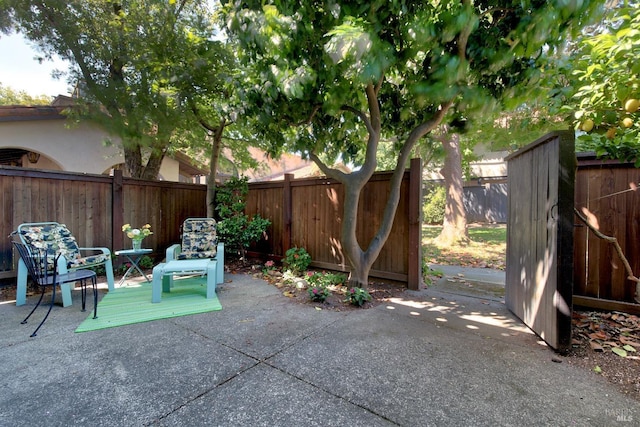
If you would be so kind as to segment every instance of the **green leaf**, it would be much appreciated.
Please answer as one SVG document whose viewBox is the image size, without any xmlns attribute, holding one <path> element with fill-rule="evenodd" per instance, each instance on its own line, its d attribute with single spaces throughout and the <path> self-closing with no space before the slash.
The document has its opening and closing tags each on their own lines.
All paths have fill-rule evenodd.
<svg viewBox="0 0 640 427">
<path fill-rule="evenodd" d="M 632 346 L 627 344 L 623 346 L 623 349 L 629 352 L 636 352 L 636 349 Z"/>
<path fill-rule="evenodd" d="M 594 372 L 599 374 L 602 373 L 602 369 L 598 366 L 595 366 L 593 370 L 594 370 Z"/>
<path fill-rule="evenodd" d="M 611 349 L 615 354 L 621 357 L 626 358 L 627 356 L 627 351 L 624 350 L 624 349 L 617 347 L 615 347 Z"/>
</svg>

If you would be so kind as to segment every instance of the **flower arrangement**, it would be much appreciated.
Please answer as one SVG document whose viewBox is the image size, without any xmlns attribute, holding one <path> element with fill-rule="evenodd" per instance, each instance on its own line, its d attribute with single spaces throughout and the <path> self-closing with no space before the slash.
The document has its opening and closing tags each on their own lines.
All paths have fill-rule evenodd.
<svg viewBox="0 0 640 427">
<path fill-rule="evenodd" d="M 142 241 L 146 237 L 154 233 L 151 230 L 151 224 L 146 224 L 139 228 L 132 228 L 130 224 L 126 224 L 122 226 L 122 231 L 126 233 L 127 237 L 128 237 L 135 241 Z"/>
</svg>

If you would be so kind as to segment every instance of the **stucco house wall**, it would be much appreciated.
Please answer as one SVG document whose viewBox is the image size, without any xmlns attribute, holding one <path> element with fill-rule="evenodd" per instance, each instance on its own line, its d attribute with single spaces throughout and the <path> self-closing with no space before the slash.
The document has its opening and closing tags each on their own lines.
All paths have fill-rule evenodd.
<svg viewBox="0 0 640 427">
<path fill-rule="evenodd" d="M 108 171 L 113 165 L 121 163 L 124 159 L 115 146 L 107 147 L 102 143 L 107 135 L 96 129 L 92 129 L 90 125 L 81 124 L 72 128 L 67 127 L 64 120 L 42 120 L 34 121 L 4 122 L 0 124 L 1 133 L 0 138 L 0 147 L 5 148 L 20 148 L 41 154 L 38 162 L 34 164 L 29 162 L 23 163 L 24 167 L 48 169 L 98 174 Z"/>
<path fill-rule="evenodd" d="M 0 110 L 0 149 L 21 149 L 40 154 L 37 162 L 33 163 L 24 156 L 21 167 L 98 174 L 108 174 L 113 167 L 125 162 L 119 139 L 115 139 L 96 126 L 89 123 L 70 124 L 66 117 L 60 114 L 60 109 L 52 107 L 37 107 L 3 106 Z M 160 170 L 159 179 L 180 182 L 180 165 L 177 160 L 165 157 Z M 104 144 L 110 138 L 114 144 Z"/>
</svg>

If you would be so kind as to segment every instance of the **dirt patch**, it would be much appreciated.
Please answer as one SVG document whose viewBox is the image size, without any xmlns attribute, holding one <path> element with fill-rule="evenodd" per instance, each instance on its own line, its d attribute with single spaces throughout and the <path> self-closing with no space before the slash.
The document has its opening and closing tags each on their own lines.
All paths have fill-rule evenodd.
<svg viewBox="0 0 640 427">
<path fill-rule="evenodd" d="M 16 286 L 14 285 L 4 285 L 0 287 L 0 302 L 15 300 L 16 294 Z"/>
<path fill-rule="evenodd" d="M 263 272 L 264 265 L 255 261 L 243 261 L 235 259 L 225 260 L 225 270 L 235 274 L 249 274 L 266 281 L 280 290 L 283 296 L 295 303 L 316 307 L 318 309 L 338 311 L 368 309 L 376 306 L 394 297 L 400 296 L 406 291 L 405 284 L 386 281 L 373 281 L 369 283 L 368 291 L 372 299 L 359 307 L 345 302 L 348 286 L 330 286 L 330 294 L 324 302 L 315 302 L 310 299 L 307 288 L 302 288 L 293 283 L 287 283 L 282 280 L 281 274 L 276 270 L 270 274 Z M 310 272 L 321 271 L 310 269 Z"/>
</svg>

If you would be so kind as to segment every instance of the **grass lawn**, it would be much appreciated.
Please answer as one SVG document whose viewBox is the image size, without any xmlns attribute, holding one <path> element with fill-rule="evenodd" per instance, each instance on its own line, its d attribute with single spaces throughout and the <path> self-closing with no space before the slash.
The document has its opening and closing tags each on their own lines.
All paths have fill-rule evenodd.
<svg viewBox="0 0 640 427">
<path fill-rule="evenodd" d="M 470 224 L 468 228 L 470 243 L 464 246 L 460 245 L 445 247 L 438 245 L 435 241 L 441 230 L 442 226 L 435 226 L 423 225 L 423 239 L 422 239 L 425 261 L 430 264 L 456 265 L 485 268 L 505 269 L 506 259 L 506 224 Z"/>
</svg>

